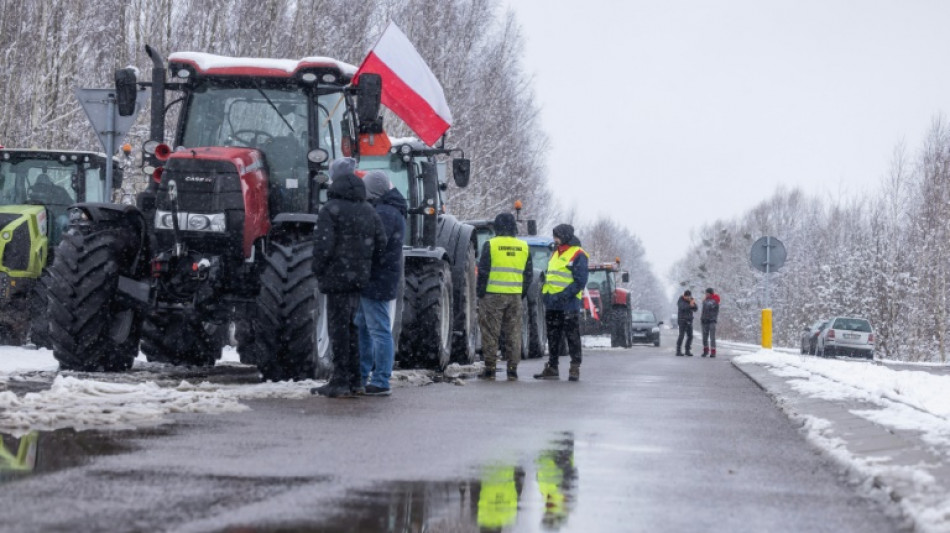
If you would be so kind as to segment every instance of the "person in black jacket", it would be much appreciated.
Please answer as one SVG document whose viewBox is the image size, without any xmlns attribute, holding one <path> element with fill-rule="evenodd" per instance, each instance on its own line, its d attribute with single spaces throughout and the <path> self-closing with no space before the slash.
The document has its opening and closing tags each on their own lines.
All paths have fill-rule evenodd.
<svg viewBox="0 0 950 533">
<path fill-rule="evenodd" d="M 686 290 L 683 295 L 677 301 L 677 306 L 678 312 L 677 316 L 679 329 L 679 333 L 676 346 L 676 356 L 683 356 L 684 354 L 681 349 L 685 335 L 686 340 L 685 344 L 685 355 L 690 356 L 694 355 L 690 351 L 693 333 L 693 314 L 698 308 L 690 290 Z"/>
<path fill-rule="evenodd" d="M 392 303 L 396 300 L 403 267 L 403 247 L 408 203 L 398 189 L 393 188 L 388 176 L 383 171 L 371 171 L 363 179 L 369 198 L 381 220 L 387 239 L 386 248 L 374 264 L 369 282 L 362 292 L 356 318 L 359 336 L 361 378 L 367 396 L 388 396 L 391 392 L 389 381 L 394 361 L 394 348 L 391 326 Z"/>
<path fill-rule="evenodd" d="M 720 296 L 714 292 L 714 288 L 706 288 L 705 295 L 702 303 L 701 318 L 702 336 L 703 350 L 702 357 L 716 357 L 716 328 L 718 317 L 720 302 Z"/>
<path fill-rule="evenodd" d="M 313 266 L 318 282 L 319 290 L 327 296 L 327 313 L 330 342 L 333 353 L 333 372 L 328 384 L 310 391 L 329 397 L 349 397 L 359 392 L 362 386 L 360 377 L 358 339 L 355 317 L 362 291 L 369 283 L 373 263 L 378 263 L 385 249 L 387 241 L 382 223 L 374 208 L 366 201 L 366 189 L 361 179 L 356 176 L 356 161 L 351 158 L 342 158 L 333 162 L 330 169 L 331 183 L 328 192 L 329 201 L 320 209 L 314 233 L 315 241 Z"/>
</svg>

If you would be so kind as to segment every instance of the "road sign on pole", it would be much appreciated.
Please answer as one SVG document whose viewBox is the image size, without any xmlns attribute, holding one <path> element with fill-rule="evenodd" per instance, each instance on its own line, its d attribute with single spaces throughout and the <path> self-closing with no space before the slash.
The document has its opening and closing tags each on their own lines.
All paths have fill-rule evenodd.
<svg viewBox="0 0 950 533">
<path fill-rule="evenodd" d="M 765 273 L 764 283 L 765 287 L 765 304 L 762 316 L 762 347 L 768 349 L 772 348 L 772 316 L 769 298 L 769 274 L 782 267 L 786 259 L 786 250 L 782 242 L 775 238 L 767 236 L 759 239 L 753 244 L 750 254 L 750 260 L 753 267 Z"/>
<path fill-rule="evenodd" d="M 77 89 L 75 94 L 91 123 L 106 153 L 106 188 L 107 194 L 111 194 L 112 190 L 113 164 L 112 156 L 118 151 L 124 139 L 139 113 L 143 109 L 149 98 L 149 93 L 143 89 L 136 93 L 135 112 L 128 116 L 122 116 L 117 113 L 115 93 L 115 89 Z"/>
</svg>

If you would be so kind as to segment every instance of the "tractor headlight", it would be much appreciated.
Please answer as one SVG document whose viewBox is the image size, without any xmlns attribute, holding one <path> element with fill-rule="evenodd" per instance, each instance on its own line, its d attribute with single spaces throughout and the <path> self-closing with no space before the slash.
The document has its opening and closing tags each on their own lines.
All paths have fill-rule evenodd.
<svg viewBox="0 0 950 533">
<path fill-rule="evenodd" d="M 194 213 L 178 212 L 178 225 L 180 230 L 187 231 L 220 232 L 226 231 L 226 221 L 224 213 L 204 214 Z M 156 211 L 155 218 L 155 228 L 159 230 L 172 230 L 174 226 L 173 214 L 168 211 Z"/>
<path fill-rule="evenodd" d="M 89 215 L 83 208 L 73 207 L 68 210 L 68 215 L 69 223 L 76 223 L 85 222 L 89 221 L 91 217 Z"/>
</svg>

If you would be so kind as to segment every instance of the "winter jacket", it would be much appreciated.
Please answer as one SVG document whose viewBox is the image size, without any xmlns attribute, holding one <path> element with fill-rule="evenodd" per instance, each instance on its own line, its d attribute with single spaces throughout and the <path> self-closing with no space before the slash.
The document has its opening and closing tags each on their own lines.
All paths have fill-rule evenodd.
<svg viewBox="0 0 950 533">
<path fill-rule="evenodd" d="M 375 209 L 381 220 L 387 240 L 385 250 L 374 264 L 368 285 L 362 290 L 362 296 L 374 300 L 387 301 L 396 299 L 398 294 L 398 288 L 403 269 L 403 249 L 407 210 L 407 202 L 398 189 L 391 188 L 374 202 Z"/>
<path fill-rule="evenodd" d="M 702 303 L 701 318 L 701 323 L 708 323 L 717 322 L 720 303 L 720 297 L 716 294 L 707 294 Z"/>
<path fill-rule="evenodd" d="M 487 292 L 487 288 L 492 265 L 491 260 L 491 245 L 489 240 L 484 243 L 480 254 L 477 272 L 476 287 L 476 295 L 480 298 L 485 296 Z M 493 227 L 497 236 L 514 236 L 517 232 L 517 224 L 513 215 L 505 213 L 496 216 Z M 527 262 L 524 268 L 522 287 L 522 298 L 526 295 L 533 278 L 533 264 L 530 252 L 527 258 Z"/>
<path fill-rule="evenodd" d="M 694 300 L 692 301 L 683 296 L 681 296 L 677 301 L 678 315 L 677 313 L 678 322 L 683 323 L 691 323 L 693 320 L 693 314 L 698 308 Z"/>
<path fill-rule="evenodd" d="M 577 253 L 569 267 L 572 273 L 573 281 L 561 292 L 543 295 L 543 300 L 546 310 L 569 312 L 580 312 L 583 301 L 575 296 L 586 287 L 588 279 L 588 256 L 582 251 Z M 566 247 L 581 246 L 581 242 L 576 236 L 572 236 Z"/>
<path fill-rule="evenodd" d="M 374 208 L 366 200 L 366 191 L 362 181 L 352 173 L 335 178 L 328 191 L 329 201 L 320 209 L 314 235 L 315 240 L 313 269 L 317 277 L 320 291 L 326 294 L 333 293 L 360 292 L 368 283 L 374 261 L 378 262 L 385 249 L 387 241 L 382 223 Z"/>
</svg>

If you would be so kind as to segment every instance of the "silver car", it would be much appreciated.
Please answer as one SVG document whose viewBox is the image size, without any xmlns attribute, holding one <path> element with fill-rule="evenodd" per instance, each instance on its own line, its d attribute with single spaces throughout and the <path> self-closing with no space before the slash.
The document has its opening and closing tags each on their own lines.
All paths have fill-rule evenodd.
<svg viewBox="0 0 950 533">
<path fill-rule="evenodd" d="M 872 326 L 867 319 L 851 317 L 834 317 L 828 320 L 828 324 L 820 333 L 817 340 L 816 355 L 823 357 L 836 356 L 851 356 L 864 357 L 868 359 L 873 359 L 874 347 L 874 335 Z"/>
</svg>

